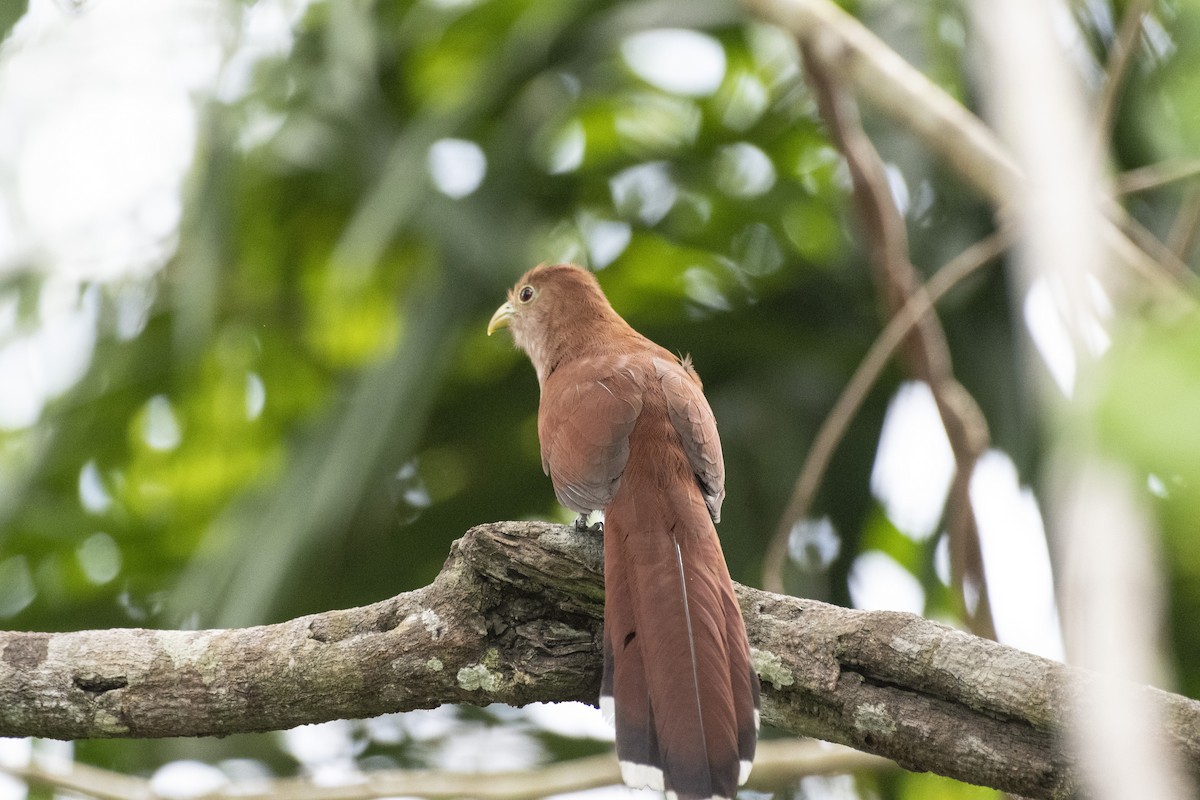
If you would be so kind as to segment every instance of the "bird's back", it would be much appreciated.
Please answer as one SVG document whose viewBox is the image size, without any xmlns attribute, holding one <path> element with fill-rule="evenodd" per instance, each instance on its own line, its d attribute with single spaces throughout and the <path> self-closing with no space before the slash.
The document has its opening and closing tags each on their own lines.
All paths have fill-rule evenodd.
<svg viewBox="0 0 1200 800">
<path fill-rule="evenodd" d="M 618 754 L 626 782 L 673 791 L 681 797 L 732 797 L 753 756 L 757 726 L 758 679 L 751 669 L 745 631 L 712 518 L 724 494 L 719 444 L 708 405 L 686 366 L 653 344 L 639 353 L 586 357 L 557 367 L 545 382 L 540 423 L 544 459 L 560 500 L 577 511 L 604 508 L 606 577 L 604 705 L 614 711 Z"/>
</svg>

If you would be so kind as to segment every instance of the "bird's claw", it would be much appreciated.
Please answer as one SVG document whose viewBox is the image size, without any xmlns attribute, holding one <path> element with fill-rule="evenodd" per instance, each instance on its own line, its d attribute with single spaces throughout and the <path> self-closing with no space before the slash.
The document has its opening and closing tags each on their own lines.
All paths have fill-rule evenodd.
<svg viewBox="0 0 1200 800">
<path fill-rule="evenodd" d="M 603 533 L 603 522 L 599 521 L 589 526 L 587 521 L 590 514 L 580 513 L 572 525 L 576 532 L 582 533 L 586 532 L 593 533 Z"/>
</svg>

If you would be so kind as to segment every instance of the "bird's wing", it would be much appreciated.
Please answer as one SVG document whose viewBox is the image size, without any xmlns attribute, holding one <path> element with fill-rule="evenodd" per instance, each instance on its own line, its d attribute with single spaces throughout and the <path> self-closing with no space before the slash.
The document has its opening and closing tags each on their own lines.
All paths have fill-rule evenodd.
<svg viewBox="0 0 1200 800">
<path fill-rule="evenodd" d="M 705 397 L 698 377 L 687 360 L 682 362 L 655 356 L 653 363 L 666 398 L 669 418 L 679 436 L 686 456 L 700 486 L 708 511 L 714 522 L 719 521 L 721 505 L 725 496 L 723 458 L 715 418 Z"/>
<path fill-rule="evenodd" d="M 539 414 L 539 437 L 544 471 L 551 476 L 558 500 L 567 507 L 581 513 L 604 508 L 614 494 L 629 455 L 629 436 L 642 409 L 645 382 L 630 358 L 615 356 L 579 358 L 556 368 L 546 380 L 542 393 Z"/>
</svg>

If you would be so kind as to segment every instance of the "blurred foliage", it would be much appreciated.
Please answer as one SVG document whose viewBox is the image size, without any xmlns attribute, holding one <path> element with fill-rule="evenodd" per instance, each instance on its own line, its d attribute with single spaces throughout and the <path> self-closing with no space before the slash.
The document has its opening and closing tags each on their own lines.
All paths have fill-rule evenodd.
<svg viewBox="0 0 1200 800">
<path fill-rule="evenodd" d="M 888 795 L 904 800 L 998 800 L 1006 795 L 995 790 L 981 787 L 969 786 L 926 773 L 901 773 L 881 783 L 880 789 Z"/>
<path fill-rule="evenodd" d="M 99 338 L 89 369 L 31 428 L 0 433 L 0 624 L 17 629 L 58 630 L 123 625 L 156 627 L 245 625 L 369 602 L 425 584 L 438 572 L 452 540 L 476 522 L 533 516 L 566 519 L 541 471 L 536 440 L 537 384 L 524 357 L 483 328 L 513 279 L 536 261 L 572 260 L 594 267 L 616 308 L 638 329 L 670 349 L 692 353 L 720 422 L 729 478 L 721 534 L 734 578 L 751 583 L 815 431 L 882 324 L 848 204 L 844 166 L 822 130 L 789 35 L 751 19 L 733 2 L 377 1 L 312 3 L 287 56 L 258 63 L 250 90 L 235 100 L 207 102 L 177 252 L 160 274 L 83 288 L 99 306 Z M 1193 696 L 1200 694 L 1200 636 L 1188 622 L 1200 607 L 1200 551 L 1195 534 L 1198 441 L 1189 398 L 1200 395 L 1200 331 L 1195 322 L 1150 319 L 1117 330 L 1112 354 L 1090 384 L 1097 432 L 1111 454 L 1160 481 L 1179 679 Z M 885 408 L 902 376 L 893 370 L 874 392 L 835 456 L 815 511 L 832 525 L 838 547 L 827 561 L 793 564 L 789 577 L 796 592 L 848 605 L 847 575 L 858 553 L 880 549 L 914 574 L 927 592 L 927 613 L 949 618 L 954 607 L 934 567 L 937 538 L 917 543 L 896 529 L 870 491 L 870 476 Z M 995 446 L 1013 457 L 1025 482 L 1038 485 L 1042 423 L 1024 386 L 1031 367 L 1009 283 L 997 267 L 960 287 L 941 307 L 958 375 L 988 416 Z M 1116 169 L 1198 152 L 1200 6 L 1183 0 L 1160 3 L 1117 120 Z M 867 123 L 906 203 L 914 263 L 929 273 L 991 229 L 991 212 L 921 145 L 866 110 Z M 961 101 L 974 103 L 968 28 L 960 3 L 862 4 L 854 10 L 900 52 Z M 671 91 L 640 75 L 628 44 L 637 33 L 666 29 L 696 31 L 721 52 L 725 67 L 711 92 Z M 148 772 L 170 758 L 256 758 L 281 774 L 296 768 L 275 737 L 240 736 L 221 741 L 80 743 L 80 756 L 120 770 Z M 354 728 L 355 757 L 373 766 L 434 764 L 438 746 L 397 721 Z M 447 142 L 486 161 L 482 183 L 466 193 L 440 190 L 430 148 Z M 865 797 L 982 797 L 984 792 L 926 776 L 908 775 L 864 787 Z M 1123 5 L 1095 1 L 1078 8 L 1090 58 L 1102 65 Z M 1154 232 L 1168 229 L 1182 190 L 1169 187 L 1133 199 L 1130 210 Z M 590 753 L 598 745 L 526 728 L 554 758 Z M 33 315 L 40 286 L 36 269 L 0 289 Z M 513 723 L 509 710 L 466 710 L 447 738 L 473 727 Z"/>
<path fill-rule="evenodd" d="M 0 6 L 0 41 L 3 41 L 12 27 L 25 13 L 28 6 L 28 0 L 11 0 Z"/>
</svg>

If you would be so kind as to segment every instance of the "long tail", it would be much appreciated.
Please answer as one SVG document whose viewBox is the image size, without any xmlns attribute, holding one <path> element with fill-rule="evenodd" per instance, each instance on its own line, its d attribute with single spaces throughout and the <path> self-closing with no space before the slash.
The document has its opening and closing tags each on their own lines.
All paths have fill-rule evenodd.
<svg viewBox="0 0 1200 800">
<path fill-rule="evenodd" d="M 758 726 L 758 680 L 751 667 L 748 642 L 716 531 L 682 451 L 652 447 L 656 437 L 635 435 L 631 439 L 652 444 L 632 447 L 619 490 L 605 513 L 605 663 L 601 707 L 615 714 L 618 758 L 625 783 L 673 792 L 680 798 L 733 798 L 753 759 Z"/>
</svg>

